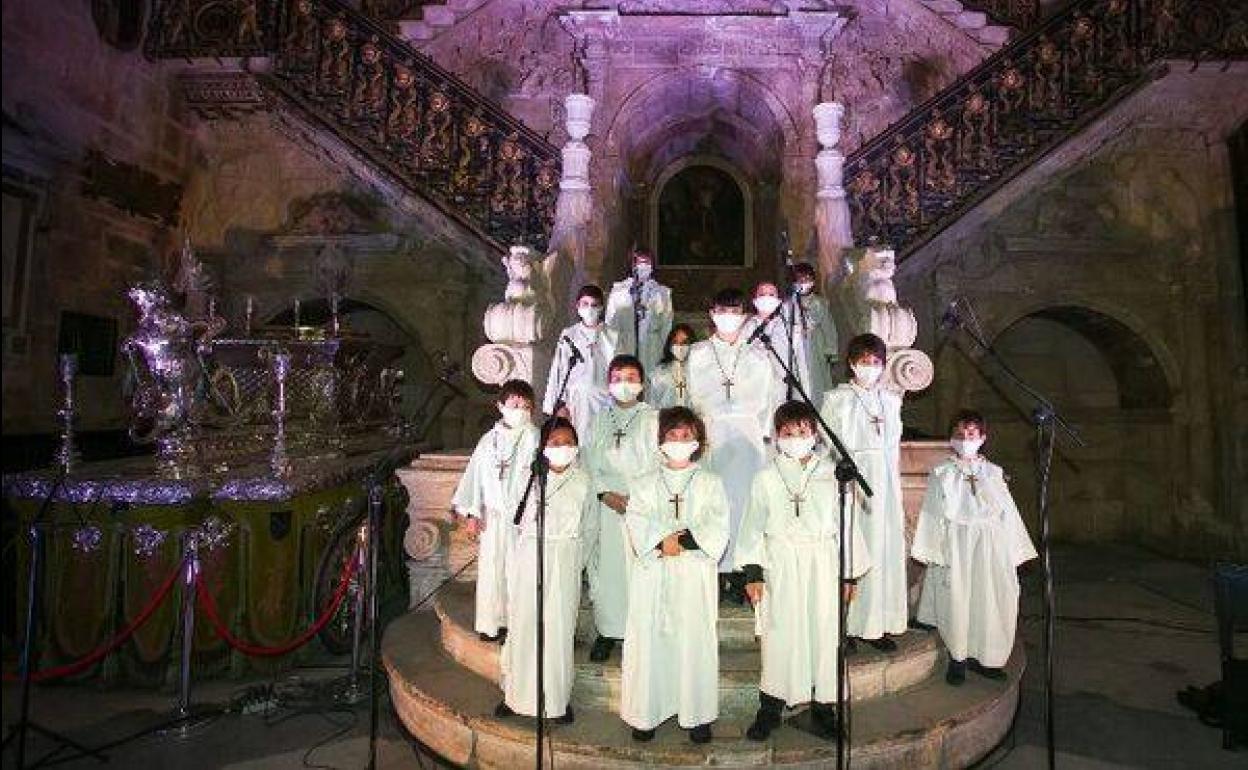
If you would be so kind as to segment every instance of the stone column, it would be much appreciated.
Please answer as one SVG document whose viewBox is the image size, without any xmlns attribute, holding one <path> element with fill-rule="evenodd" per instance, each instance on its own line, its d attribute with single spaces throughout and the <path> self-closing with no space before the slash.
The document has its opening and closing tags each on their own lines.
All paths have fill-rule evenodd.
<svg viewBox="0 0 1248 770">
<path fill-rule="evenodd" d="M 824 102 L 816 105 L 813 110 L 820 149 L 815 160 L 817 183 L 815 219 L 819 267 L 826 290 L 838 286 L 844 278 L 843 252 L 853 246 L 850 214 L 843 182 L 844 154 L 837 148 L 841 133 L 841 121 L 845 108 L 838 102 Z"/>
<path fill-rule="evenodd" d="M 549 248 L 555 257 L 549 277 L 553 319 L 561 328 L 575 291 L 586 282 L 586 261 L 593 207 L 589 168 L 592 153 L 583 140 L 589 133 L 595 100 L 586 94 L 570 94 L 565 99 L 565 126 L 569 139 L 562 150 L 562 175 Z"/>
</svg>

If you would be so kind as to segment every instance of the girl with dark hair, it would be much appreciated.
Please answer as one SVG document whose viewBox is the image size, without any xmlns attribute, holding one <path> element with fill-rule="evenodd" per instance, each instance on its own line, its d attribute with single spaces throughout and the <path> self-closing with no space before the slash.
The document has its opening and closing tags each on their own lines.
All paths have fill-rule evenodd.
<svg viewBox="0 0 1248 770">
<path fill-rule="evenodd" d="M 687 324 L 682 323 L 674 326 L 668 335 L 664 345 L 662 357 L 650 376 L 648 401 L 656 408 L 663 408 L 671 406 L 689 406 L 689 394 L 686 364 L 691 347 L 697 340 L 693 328 Z"/>
</svg>

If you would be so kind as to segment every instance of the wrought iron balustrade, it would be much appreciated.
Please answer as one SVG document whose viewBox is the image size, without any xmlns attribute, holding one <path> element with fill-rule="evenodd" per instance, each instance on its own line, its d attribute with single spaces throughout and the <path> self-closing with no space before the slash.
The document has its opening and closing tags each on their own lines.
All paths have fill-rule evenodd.
<svg viewBox="0 0 1248 770">
<path fill-rule="evenodd" d="M 848 156 L 844 172 L 855 236 L 861 244 L 873 239 L 888 243 L 904 258 L 1014 176 L 1148 79 L 1154 63 L 1167 58 L 1231 60 L 1248 56 L 1248 4 L 1225 4 L 1211 0 L 1077 0 L 1053 15 Z"/>
<path fill-rule="evenodd" d="M 366 16 L 338 0 L 166 0 L 154 13 L 146 50 L 152 58 L 267 56 L 272 64 L 261 80 L 311 119 L 322 124 L 376 166 L 500 247 L 520 241 L 543 250 L 552 224 L 560 174 L 560 151 L 497 105 L 391 33 L 383 22 Z"/>
</svg>

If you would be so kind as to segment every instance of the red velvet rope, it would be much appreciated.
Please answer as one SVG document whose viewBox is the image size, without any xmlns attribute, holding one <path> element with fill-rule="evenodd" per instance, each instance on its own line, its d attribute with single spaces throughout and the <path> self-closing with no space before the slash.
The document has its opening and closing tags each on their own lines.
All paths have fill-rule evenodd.
<svg viewBox="0 0 1248 770">
<path fill-rule="evenodd" d="M 329 606 L 312 626 L 288 643 L 280 646 L 265 646 L 252 644 L 234 636 L 220 618 L 219 612 L 214 600 L 201 579 L 197 576 L 196 586 L 198 595 L 205 614 L 217 635 L 231 647 L 246 655 L 257 657 L 270 657 L 284 655 L 304 645 L 323 629 L 338 610 L 346 595 L 351 578 L 357 567 L 357 560 L 354 553 L 344 567 L 341 578 Z"/>
<path fill-rule="evenodd" d="M 104 658 L 122 644 L 144 624 L 169 594 L 183 571 L 183 566 L 180 561 L 179 565 L 160 587 L 149 602 L 132 621 L 107 643 L 78 660 L 67 664 L 30 673 L 31 682 L 40 682 L 72 675 L 82 671 Z M 21 681 L 21 674 L 4 673 L 3 681 L 8 682 Z"/>
</svg>

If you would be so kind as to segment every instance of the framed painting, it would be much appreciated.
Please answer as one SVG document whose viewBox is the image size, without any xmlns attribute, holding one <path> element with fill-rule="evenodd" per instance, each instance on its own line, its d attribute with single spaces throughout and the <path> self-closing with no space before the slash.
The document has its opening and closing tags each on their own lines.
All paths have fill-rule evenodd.
<svg viewBox="0 0 1248 770">
<path fill-rule="evenodd" d="M 660 176 L 650 202 L 650 242 L 655 246 L 657 263 L 665 268 L 698 269 L 748 268 L 752 266 L 754 255 L 752 232 L 753 204 L 749 191 L 736 169 L 716 158 L 689 158 L 672 166 Z"/>
</svg>

